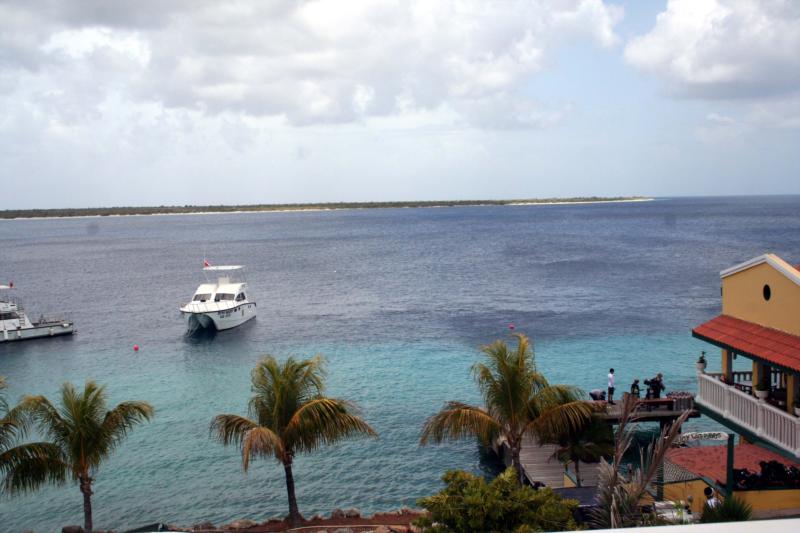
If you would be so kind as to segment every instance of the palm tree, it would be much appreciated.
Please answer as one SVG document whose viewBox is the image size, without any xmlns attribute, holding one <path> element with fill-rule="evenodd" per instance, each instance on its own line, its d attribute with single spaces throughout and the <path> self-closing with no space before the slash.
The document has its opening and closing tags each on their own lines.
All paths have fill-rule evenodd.
<svg viewBox="0 0 800 533">
<path fill-rule="evenodd" d="M 645 513 L 640 504 L 648 492 L 648 487 L 658 483 L 659 472 L 663 473 L 664 459 L 668 451 L 679 437 L 682 425 L 688 418 L 690 411 L 685 411 L 669 425 L 663 427 L 657 439 L 644 450 L 640 450 L 640 465 L 625 475 L 621 472 L 623 457 L 632 445 L 637 421 L 639 416 L 636 412 L 638 398 L 628 395 L 622 404 L 615 438 L 614 451 L 610 463 L 604 460 L 600 462 L 596 507 L 590 511 L 589 522 L 594 529 L 608 529 L 660 525 L 660 519 L 657 515 Z"/>
<path fill-rule="evenodd" d="M 575 467 L 576 483 L 577 487 L 582 487 L 582 481 L 580 471 L 580 463 L 597 463 L 603 458 L 612 456 L 614 449 L 614 439 L 613 432 L 608 423 L 594 415 L 591 420 L 582 428 L 577 431 L 569 431 L 552 442 L 558 446 L 552 456 L 566 465 L 572 463 Z"/>
<path fill-rule="evenodd" d="M 542 441 L 571 430 L 577 431 L 588 421 L 595 409 L 591 402 L 580 400 L 581 392 L 575 387 L 564 385 L 551 385 L 542 373 L 537 370 L 532 349 L 527 336 L 520 334 L 514 334 L 517 340 L 517 350 L 510 349 L 505 342 L 499 340 L 481 348 L 487 362 L 473 364 L 472 371 L 483 396 L 485 408 L 456 401 L 449 401 L 440 412 L 428 418 L 422 429 L 420 444 L 424 445 L 431 441 L 439 443 L 446 439 L 455 439 L 475 435 L 487 446 L 498 437 L 502 437 L 509 449 L 513 466 L 516 470 L 520 484 L 524 481 L 520 455 L 523 438 L 527 435 L 536 436 Z"/>
<path fill-rule="evenodd" d="M 210 429 L 213 436 L 225 445 L 234 444 L 241 446 L 242 467 L 246 473 L 252 457 L 272 457 L 283 465 L 287 488 L 290 524 L 295 525 L 302 520 L 296 500 L 292 465 L 296 453 L 315 451 L 323 445 L 358 435 L 377 436 L 376 432 L 359 416 L 356 405 L 346 400 L 324 397 L 324 376 L 323 359 L 319 356 L 307 360 L 297 361 L 289 357 L 282 366 L 273 356 L 265 356 L 252 371 L 252 396 L 249 402 L 250 418 L 232 414 L 217 415 L 211 422 Z"/>
<path fill-rule="evenodd" d="M 57 454 L 57 449 L 52 444 L 43 442 L 27 443 L 14 445 L 25 436 L 27 428 L 25 422 L 20 416 L 18 408 L 10 408 L 2 392 L 6 387 L 5 380 L 0 376 L 0 478 L 2 482 L 0 486 L 0 492 L 12 493 L 34 489 L 46 481 L 61 481 L 59 473 L 51 468 L 52 464 L 49 458 Z"/>
<path fill-rule="evenodd" d="M 21 416 L 35 423 L 40 433 L 50 440 L 42 460 L 46 460 L 46 468 L 36 472 L 21 466 L 13 471 L 7 481 L 12 489 L 32 490 L 45 481 L 62 483 L 69 479 L 76 481 L 83 496 L 84 518 L 84 529 L 89 533 L 93 530 L 91 498 L 93 480 L 100 465 L 121 443 L 133 427 L 152 418 L 154 411 L 148 402 L 134 401 L 120 403 L 111 410 L 106 410 L 107 396 L 105 388 L 90 380 L 85 383 L 84 390 L 79 393 L 71 383 L 63 383 L 60 392 L 60 405 L 57 409 L 45 396 L 25 396 L 18 408 Z"/>
</svg>

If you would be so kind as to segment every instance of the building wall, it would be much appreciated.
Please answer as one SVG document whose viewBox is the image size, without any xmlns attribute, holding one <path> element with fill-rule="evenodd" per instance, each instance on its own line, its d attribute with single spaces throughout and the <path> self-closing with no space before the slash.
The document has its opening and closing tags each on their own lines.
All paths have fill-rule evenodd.
<svg viewBox="0 0 800 533">
<path fill-rule="evenodd" d="M 763 263 L 722 279 L 722 310 L 723 314 L 800 336 L 800 285 L 798 285 L 767 263 Z M 771 298 L 767 301 L 763 297 L 764 285 L 770 285 Z"/>
<path fill-rule="evenodd" d="M 750 504 L 755 514 L 762 514 L 766 512 L 788 510 L 800 510 L 800 489 L 774 489 L 772 490 L 761 490 L 735 491 L 734 496 Z M 700 513 L 706 500 L 703 490 L 708 486 L 702 479 L 693 481 L 669 483 L 664 485 L 664 499 L 671 501 L 686 501 L 689 495 L 693 497 L 692 513 Z M 721 494 L 720 498 L 725 498 Z"/>
</svg>

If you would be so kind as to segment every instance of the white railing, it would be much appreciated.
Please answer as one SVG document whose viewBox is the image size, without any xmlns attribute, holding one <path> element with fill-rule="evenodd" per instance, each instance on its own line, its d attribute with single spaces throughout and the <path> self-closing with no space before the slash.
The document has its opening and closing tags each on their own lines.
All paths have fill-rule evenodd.
<svg viewBox="0 0 800 533">
<path fill-rule="evenodd" d="M 695 401 L 704 406 L 713 409 L 721 414 L 727 419 L 745 428 L 773 444 L 788 451 L 796 456 L 800 457 L 800 418 L 795 417 L 722 382 L 719 374 L 698 374 L 698 395 Z"/>
</svg>

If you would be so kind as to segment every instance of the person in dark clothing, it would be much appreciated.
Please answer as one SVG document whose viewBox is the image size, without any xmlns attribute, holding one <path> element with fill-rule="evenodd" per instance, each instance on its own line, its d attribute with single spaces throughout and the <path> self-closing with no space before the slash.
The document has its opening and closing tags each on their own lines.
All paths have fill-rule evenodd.
<svg viewBox="0 0 800 533">
<path fill-rule="evenodd" d="M 635 379 L 630 388 L 630 394 L 636 398 L 640 398 L 640 392 L 639 379 Z"/>
<path fill-rule="evenodd" d="M 666 389 L 663 383 L 663 373 L 658 373 L 656 377 L 649 380 L 645 380 L 645 385 L 649 386 L 648 387 L 647 392 L 647 399 L 660 399 L 661 392 Z"/>
</svg>

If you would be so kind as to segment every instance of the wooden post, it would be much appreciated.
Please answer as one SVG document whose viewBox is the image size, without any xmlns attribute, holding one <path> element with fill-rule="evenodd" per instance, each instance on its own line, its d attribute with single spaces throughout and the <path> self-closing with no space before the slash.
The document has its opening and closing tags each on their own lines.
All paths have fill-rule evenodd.
<svg viewBox="0 0 800 533">
<path fill-rule="evenodd" d="M 725 378 L 725 382 L 729 384 L 733 383 L 733 369 L 732 352 L 726 349 L 722 349 L 722 372 Z"/>
<path fill-rule="evenodd" d="M 733 477 L 734 463 L 734 439 L 735 435 L 731 433 L 728 435 L 727 446 L 726 475 L 726 497 L 730 497 L 733 493 L 734 481 Z"/>
<path fill-rule="evenodd" d="M 793 410 L 794 406 L 798 404 L 797 391 L 798 393 L 798 374 L 791 372 L 786 372 L 786 393 L 787 397 L 786 406 L 788 414 L 794 414 Z"/>
<path fill-rule="evenodd" d="M 755 397 L 755 392 L 758 386 L 761 381 L 762 375 L 762 365 L 757 361 L 753 360 L 752 365 L 752 393 Z"/>
</svg>

